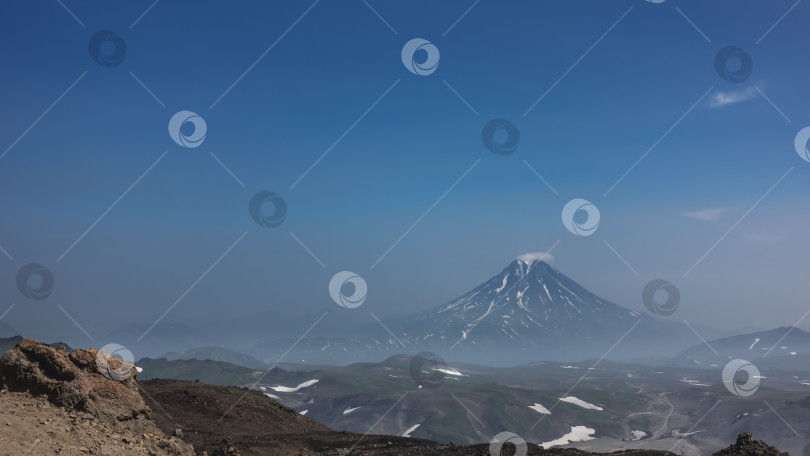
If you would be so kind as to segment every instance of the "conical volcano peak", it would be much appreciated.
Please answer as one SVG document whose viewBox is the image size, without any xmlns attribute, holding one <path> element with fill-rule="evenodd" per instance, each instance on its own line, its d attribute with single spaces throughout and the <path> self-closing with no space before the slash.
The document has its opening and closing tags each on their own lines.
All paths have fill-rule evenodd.
<svg viewBox="0 0 810 456">
<path fill-rule="evenodd" d="M 418 322 L 407 329 L 405 336 L 421 343 L 452 341 L 471 346 L 477 344 L 511 341 L 527 346 L 545 347 L 564 346 L 566 350 L 582 342 L 582 334 L 588 341 L 617 339 L 639 318 L 639 314 L 600 298 L 587 290 L 548 263 L 552 258 L 546 252 L 520 255 L 500 272 L 469 292 L 441 306 L 436 307 L 418 316 Z"/>
<path fill-rule="evenodd" d="M 554 261 L 554 257 L 550 253 L 544 252 L 531 252 L 520 255 L 516 257 L 516 261 L 531 265 L 538 262 L 545 263 Z"/>
<path fill-rule="evenodd" d="M 557 272 L 555 268 L 551 266 L 548 262 L 553 261 L 553 257 L 549 254 L 542 252 L 537 252 L 535 253 L 530 253 L 518 256 L 507 268 L 507 271 L 513 271 L 520 277 L 542 275 L 551 272 Z"/>
</svg>

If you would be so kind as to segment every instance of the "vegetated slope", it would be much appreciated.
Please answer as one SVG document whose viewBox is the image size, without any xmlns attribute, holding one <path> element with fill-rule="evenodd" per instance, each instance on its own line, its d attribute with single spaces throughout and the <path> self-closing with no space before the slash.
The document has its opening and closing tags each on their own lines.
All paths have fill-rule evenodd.
<svg viewBox="0 0 810 456">
<path fill-rule="evenodd" d="M 144 380 L 159 378 L 166 378 L 179 380 L 198 381 L 205 383 L 234 386 L 254 382 L 260 372 L 250 368 L 219 361 L 191 359 L 173 360 L 144 358 L 136 362 L 137 366 L 144 370 L 139 375 L 139 379 Z"/>
<path fill-rule="evenodd" d="M 207 360 L 224 362 L 256 369 L 266 369 L 268 365 L 249 355 L 237 352 L 220 347 L 212 346 L 204 347 L 191 348 L 183 351 L 169 352 L 159 358 L 170 360 L 188 360 L 192 359 L 199 360 Z"/>
<path fill-rule="evenodd" d="M 490 455 L 488 444 L 460 446 L 410 438 L 334 431 L 281 405 L 259 392 L 239 388 L 207 385 L 202 383 L 167 380 L 149 380 L 141 383 L 142 390 L 148 394 L 147 401 L 155 411 L 152 419 L 166 432 L 181 428 L 185 440 L 193 444 L 198 451 L 206 451 L 210 454 L 239 454 L 247 456 L 260 455 L 318 455 L 399 456 Z M 554 449 L 545 451 L 536 445 L 529 445 L 527 455 L 574 455 L 581 456 L 593 454 L 573 449 Z M 613 454 L 620 455 L 656 456 L 672 454 L 668 452 L 637 450 Z"/>
</svg>

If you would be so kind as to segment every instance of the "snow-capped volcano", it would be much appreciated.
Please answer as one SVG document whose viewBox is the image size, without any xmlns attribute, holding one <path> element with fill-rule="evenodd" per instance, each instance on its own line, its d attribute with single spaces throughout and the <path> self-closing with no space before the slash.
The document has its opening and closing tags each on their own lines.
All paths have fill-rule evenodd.
<svg viewBox="0 0 810 456">
<path fill-rule="evenodd" d="M 432 344 L 466 347 L 502 342 L 517 342 L 523 349 L 536 347 L 551 348 L 572 348 L 602 343 L 614 343 L 639 320 L 653 320 L 647 316 L 612 303 L 593 294 L 544 261 L 520 256 L 499 273 L 471 291 L 448 303 L 416 316 L 404 332 L 404 338 L 417 345 Z"/>
<path fill-rule="evenodd" d="M 686 326 L 675 320 L 667 320 L 631 310 L 596 296 L 546 262 L 548 255 L 532 254 L 520 256 L 499 273 L 467 293 L 445 304 L 414 314 L 386 321 L 384 326 L 376 322 L 365 325 L 347 337 L 307 339 L 295 343 L 298 356 L 309 360 L 336 359 L 364 360 L 369 354 L 432 351 L 448 359 L 501 365 L 520 363 L 529 360 L 582 360 L 602 357 L 608 352 L 615 359 L 627 359 L 673 353 L 695 342 L 695 337 Z M 271 347 L 282 354 L 293 341 L 285 340 Z"/>
</svg>

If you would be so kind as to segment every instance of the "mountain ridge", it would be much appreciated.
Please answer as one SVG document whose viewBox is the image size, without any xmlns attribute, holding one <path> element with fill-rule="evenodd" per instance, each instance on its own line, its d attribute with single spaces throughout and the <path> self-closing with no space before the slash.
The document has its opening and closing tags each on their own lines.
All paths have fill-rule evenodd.
<svg viewBox="0 0 810 456">
<path fill-rule="evenodd" d="M 272 362 L 292 346 L 289 357 L 298 361 L 320 363 L 376 361 L 396 352 L 432 351 L 457 361 L 477 361 L 499 366 L 515 365 L 537 360 L 562 360 L 571 361 L 612 356 L 627 360 L 673 354 L 695 343 L 695 336 L 680 322 L 629 309 L 597 296 L 546 262 L 515 259 L 497 274 L 487 279 L 470 291 L 454 299 L 423 311 L 382 322 L 371 322 L 341 337 L 325 337 L 311 336 L 300 340 L 288 339 L 259 344 L 247 352 L 265 362 Z"/>
<path fill-rule="evenodd" d="M 694 345 L 679 352 L 667 360 L 670 364 L 697 367 L 710 367 L 719 363 L 724 365 L 729 359 L 740 358 L 750 361 L 761 360 L 769 356 L 771 361 L 783 358 L 792 357 L 799 358 L 810 355 L 810 333 L 794 326 L 783 326 L 768 330 L 742 334 L 715 339 Z"/>
<path fill-rule="evenodd" d="M 566 331 L 558 326 L 566 320 L 585 322 L 589 313 L 610 313 L 612 318 L 629 321 L 629 317 L 640 317 L 641 313 L 629 310 L 598 297 L 544 261 L 527 261 L 516 259 L 500 272 L 469 292 L 447 303 L 415 316 L 420 323 L 433 322 L 461 333 L 456 344 L 463 344 L 474 329 L 491 316 L 497 317 L 500 313 L 501 320 L 496 323 L 502 333 L 508 337 L 517 339 L 535 334 L 526 334 L 533 329 L 544 331 L 545 343 Z M 632 324 L 627 324 L 623 331 L 627 330 Z M 430 337 L 421 339 L 430 341 Z"/>
</svg>

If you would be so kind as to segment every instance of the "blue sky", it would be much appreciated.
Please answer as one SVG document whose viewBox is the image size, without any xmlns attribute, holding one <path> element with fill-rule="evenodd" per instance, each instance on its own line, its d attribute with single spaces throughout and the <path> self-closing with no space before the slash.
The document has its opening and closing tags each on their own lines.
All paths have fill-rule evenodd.
<svg viewBox="0 0 810 456">
<path fill-rule="evenodd" d="M 351 270 L 366 278 L 370 292 L 363 309 L 386 318 L 438 305 L 471 289 L 521 253 L 553 249 L 554 265 L 597 294 L 631 308 L 642 310 L 641 289 L 652 278 L 666 278 L 681 289 L 682 304 L 675 317 L 728 329 L 794 324 L 808 308 L 807 291 L 810 167 L 792 148 L 796 132 L 810 124 L 807 50 L 809 5 L 792 1 L 746 2 L 547 1 L 471 2 L 310 1 L 218 3 L 171 1 L 151 2 L 63 2 L 5 2 L 1 7 L 0 154 L 1 245 L 13 259 L 0 257 L 1 311 L 17 304 L 2 320 L 27 332 L 77 333 L 57 303 L 93 334 L 102 331 L 112 318 L 149 325 L 190 288 L 165 321 L 271 311 L 318 314 L 335 308 L 326 287 L 336 271 Z M 47 266 L 57 279 L 54 293 L 45 301 L 26 300 L 13 285 L 16 271 L 29 261 Z M 589 200 L 601 210 L 601 225 L 592 237 L 574 236 L 561 223 L 562 206 L 574 197 Z M 168 119 L 183 109 L 203 116 L 209 132 L 200 148 L 181 148 L 167 134 Z M 441 51 L 438 69 L 427 77 L 409 73 L 400 60 L 401 47 L 413 37 L 429 40 Z M 266 190 L 282 195 L 290 210 L 279 228 L 259 227 L 246 210 L 253 193 Z M 494 117 L 509 120 L 520 130 L 520 145 L 512 155 L 493 155 L 481 143 L 481 128 Z M 743 84 L 724 81 L 714 69 L 715 54 L 729 44 L 746 50 L 754 62 L 752 74 Z M 123 37 L 128 48 L 122 65 L 104 68 L 89 57 L 88 40 L 101 29 Z M 606 191 L 654 144 L 643 160 L 605 196 Z M 196 286 L 191 287 L 233 243 L 237 243 Z M 152 164 L 151 170 L 116 204 L 112 205 Z M 293 187 L 302 174 L 328 149 L 329 153 Z M 551 190 L 528 168 L 527 163 L 551 185 Z M 321 260 L 323 268 L 294 237 Z"/>
</svg>

